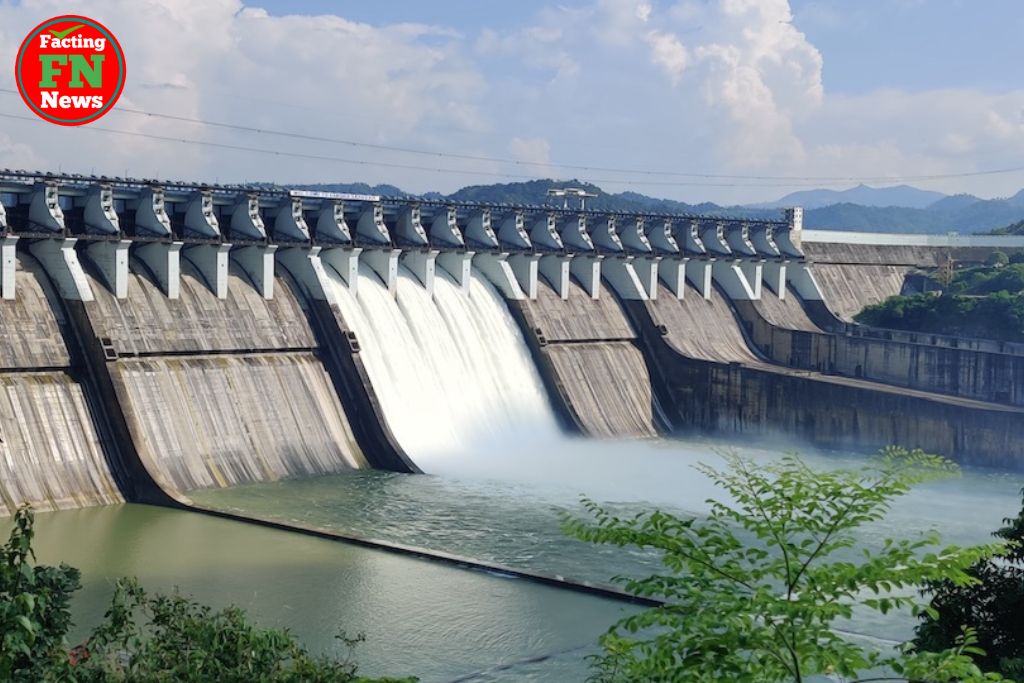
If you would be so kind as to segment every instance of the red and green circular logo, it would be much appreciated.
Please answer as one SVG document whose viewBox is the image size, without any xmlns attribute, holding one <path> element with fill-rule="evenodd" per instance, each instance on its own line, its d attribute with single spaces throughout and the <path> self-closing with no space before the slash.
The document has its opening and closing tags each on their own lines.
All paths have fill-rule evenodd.
<svg viewBox="0 0 1024 683">
<path fill-rule="evenodd" d="M 49 19 L 36 26 L 23 41 L 17 55 L 15 67 L 16 80 L 23 100 L 41 118 L 60 125 L 75 126 L 92 122 L 108 112 L 120 96 L 125 83 L 126 67 L 122 48 L 114 36 L 105 26 L 90 18 L 74 15 L 65 15 Z"/>
</svg>

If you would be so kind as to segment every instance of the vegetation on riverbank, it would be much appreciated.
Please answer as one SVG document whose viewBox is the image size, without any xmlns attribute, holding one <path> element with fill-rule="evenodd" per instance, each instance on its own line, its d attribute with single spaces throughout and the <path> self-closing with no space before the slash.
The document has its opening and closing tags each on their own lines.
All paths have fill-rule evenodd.
<svg viewBox="0 0 1024 683">
<path fill-rule="evenodd" d="M 1024 263 L 1010 263 L 1008 256 L 995 251 L 996 256 L 992 265 L 955 271 L 950 281 L 944 284 L 941 295 L 930 293 L 891 297 L 882 303 L 867 307 L 854 317 L 857 322 L 876 327 L 1019 342 L 1024 342 Z"/>
<path fill-rule="evenodd" d="M 248 683 L 254 680 L 269 683 L 384 683 L 397 680 L 360 678 L 357 667 L 349 657 L 337 660 L 313 656 L 285 630 L 261 629 L 251 624 L 243 611 L 232 606 L 218 612 L 181 596 L 149 596 L 135 580 L 120 580 L 104 619 L 85 642 L 72 648 L 66 639 L 71 623 L 69 607 L 73 593 L 81 587 L 79 570 L 63 564 L 55 567 L 35 564 L 32 550 L 33 515 L 26 507 L 17 512 L 9 541 L 0 551 L 0 680 L 29 683 L 57 681 L 68 683 L 207 683 Z M 348 637 L 343 633 L 337 636 L 350 653 L 363 637 Z"/>
<path fill-rule="evenodd" d="M 916 634 L 915 645 L 921 649 L 938 650 L 953 646 L 961 627 L 966 626 L 975 630 L 979 646 L 986 654 L 973 656 L 980 666 L 999 671 L 1005 676 L 1024 681 L 1024 564 L 1024 504 L 1017 517 L 1004 519 L 1005 526 L 994 533 L 996 537 L 1008 543 L 1004 552 L 970 568 L 967 572 L 978 581 L 963 586 L 949 581 L 934 582 L 927 585 L 925 592 L 938 616 L 926 615 Z"/>
<path fill-rule="evenodd" d="M 836 627 L 857 609 L 885 613 L 899 609 L 938 618 L 938 614 L 915 593 L 922 584 L 947 581 L 958 587 L 978 582 L 968 571 L 1006 548 L 1002 542 L 972 548 L 940 547 L 936 532 L 914 539 L 887 539 L 869 548 L 855 547 L 855 530 L 883 518 L 891 502 L 919 483 L 956 472 L 955 464 L 917 451 L 888 448 L 869 467 L 815 471 L 794 455 L 763 466 L 737 456 L 726 455 L 727 470 L 698 466 L 726 495 L 724 501 L 711 501 L 708 516 L 683 518 L 657 511 L 622 519 L 590 500 L 584 501 L 591 518 L 566 520 L 566 532 L 585 541 L 661 551 L 665 572 L 644 578 L 617 578 L 629 592 L 666 601 L 664 605 L 622 619 L 602 637 L 603 653 L 595 658 L 594 679 L 601 682 L 658 681 L 800 683 L 817 674 L 843 681 L 913 681 L 917 683 L 977 682 L 1006 680 L 998 673 L 984 673 L 971 657 L 979 655 L 974 631 L 957 629 L 954 641 L 933 653 L 909 644 L 890 652 L 840 634 Z"/>
</svg>

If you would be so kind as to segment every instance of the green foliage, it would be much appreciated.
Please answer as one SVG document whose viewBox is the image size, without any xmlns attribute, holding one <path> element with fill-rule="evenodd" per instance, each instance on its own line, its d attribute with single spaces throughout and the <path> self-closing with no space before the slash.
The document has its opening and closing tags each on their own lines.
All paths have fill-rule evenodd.
<svg viewBox="0 0 1024 683">
<path fill-rule="evenodd" d="M 1003 266 L 1009 264 L 1009 259 L 1006 253 L 997 250 L 992 252 L 991 252 L 986 260 L 986 264 L 990 266 Z"/>
<path fill-rule="evenodd" d="M 47 679 L 47 673 L 67 661 L 65 637 L 71 622 L 69 608 L 71 594 L 80 587 L 78 570 L 64 565 L 57 567 L 33 566 L 32 542 L 33 538 L 33 515 L 27 508 L 16 511 L 10 541 L 0 549 L 0 634 L 0 681 L 38 681 Z"/>
<path fill-rule="evenodd" d="M 916 613 L 929 608 L 919 603 L 913 588 L 929 581 L 948 580 L 959 586 L 974 581 L 965 570 L 1003 548 L 999 543 L 973 548 L 941 547 L 934 532 L 915 539 L 885 540 L 877 550 L 855 548 L 855 530 L 883 517 L 892 501 L 920 482 L 957 471 L 948 461 L 916 451 L 888 448 L 864 469 L 813 470 L 795 455 L 764 466 L 728 453 L 724 472 L 705 465 L 696 467 L 728 495 L 726 501 L 710 500 L 708 516 L 682 518 L 656 510 L 623 519 L 585 498 L 588 520 L 566 519 L 566 532 L 584 541 L 659 550 L 666 572 L 643 578 L 618 578 L 628 592 L 665 601 L 664 605 L 621 619 L 601 639 L 605 651 L 595 660 L 594 681 L 664 681 L 758 683 L 799 683 L 814 675 L 830 675 L 846 681 L 872 669 L 888 669 L 899 679 L 931 683 L 1003 680 L 998 674 L 983 674 L 971 659 L 976 637 L 967 631 L 956 645 L 938 654 L 911 651 L 881 652 L 855 644 L 834 631 L 835 620 L 850 617 L 857 607 L 885 613 L 901 608 Z"/>
<path fill-rule="evenodd" d="M 1006 526 L 995 532 L 995 536 L 1007 542 L 1007 547 L 999 556 L 977 564 L 967 572 L 977 581 L 967 585 L 960 585 L 947 581 L 933 582 L 926 585 L 924 593 L 930 597 L 934 613 L 924 613 L 916 634 L 915 645 L 922 650 L 940 650 L 951 646 L 962 629 L 968 627 L 976 631 L 978 644 L 986 654 L 973 656 L 978 664 L 987 668 L 1001 671 L 1004 675 L 1024 680 L 1024 563 L 1024 506 L 1017 517 L 1004 520 Z"/>
<path fill-rule="evenodd" d="M 310 655 L 286 630 L 260 629 L 250 624 L 243 610 L 231 606 L 219 612 L 181 596 L 149 596 L 133 578 L 118 581 L 110 607 L 103 620 L 86 642 L 70 650 L 65 638 L 71 623 L 68 608 L 73 592 L 80 587 L 78 570 L 68 567 L 32 566 L 33 514 L 26 507 L 16 512 L 14 528 L 7 544 L 0 551 L 0 625 L 4 637 L 0 644 L 0 680 L 21 682 L 56 681 L 71 683 L 204 683 L 211 680 L 226 683 L 264 682 L 269 683 L 349 683 L 372 680 L 359 677 L 350 653 L 363 637 L 337 636 L 350 654 L 339 661 Z"/>
<path fill-rule="evenodd" d="M 858 322 L 871 326 L 920 332 L 985 338 L 1008 341 L 1024 342 L 1024 293 L 1012 294 L 1006 291 L 998 291 L 981 297 L 956 295 L 935 296 L 930 294 L 891 297 L 882 303 L 867 307 L 854 317 Z M 1024 267 L 1014 265 L 1004 269 L 1008 277 L 1018 277 L 1016 269 Z"/>
</svg>

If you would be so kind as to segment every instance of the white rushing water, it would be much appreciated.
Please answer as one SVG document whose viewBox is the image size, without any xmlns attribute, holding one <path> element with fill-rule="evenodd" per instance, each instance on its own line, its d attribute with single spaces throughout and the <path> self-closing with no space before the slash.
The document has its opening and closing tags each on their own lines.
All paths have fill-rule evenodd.
<svg viewBox="0 0 1024 683">
<path fill-rule="evenodd" d="M 338 275 L 329 269 L 335 295 L 347 324 L 355 331 L 361 348 L 361 356 L 382 405 L 386 421 L 401 445 L 420 466 L 429 469 L 443 460 L 527 440 L 562 439 L 544 388 L 517 325 L 493 286 L 474 271 L 467 297 L 445 272 L 438 270 L 433 298 L 408 270 L 400 267 L 396 296 L 392 296 L 374 272 L 361 264 L 355 297 Z"/>
</svg>

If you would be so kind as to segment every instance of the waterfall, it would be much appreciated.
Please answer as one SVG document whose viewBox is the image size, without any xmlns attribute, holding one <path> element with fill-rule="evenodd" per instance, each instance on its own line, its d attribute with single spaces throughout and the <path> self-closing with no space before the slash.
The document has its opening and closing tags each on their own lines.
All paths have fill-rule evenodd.
<svg viewBox="0 0 1024 683">
<path fill-rule="evenodd" d="M 400 444 L 420 466 L 429 469 L 441 459 L 471 454 L 484 458 L 491 449 L 524 446 L 526 441 L 562 439 L 542 384 L 517 325 L 494 287 L 474 270 L 467 296 L 445 272 L 438 270 L 432 298 L 409 270 L 400 267 L 396 295 L 392 295 L 372 270 L 361 263 L 356 296 L 335 272 L 328 268 L 336 297 L 347 325 L 356 333 L 364 362 L 389 424 Z"/>
</svg>

